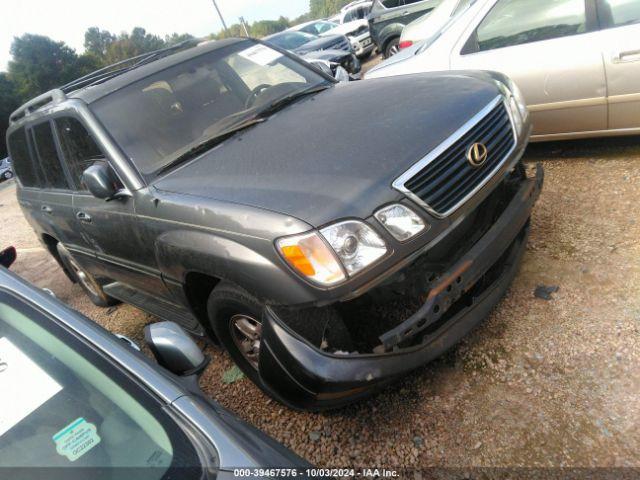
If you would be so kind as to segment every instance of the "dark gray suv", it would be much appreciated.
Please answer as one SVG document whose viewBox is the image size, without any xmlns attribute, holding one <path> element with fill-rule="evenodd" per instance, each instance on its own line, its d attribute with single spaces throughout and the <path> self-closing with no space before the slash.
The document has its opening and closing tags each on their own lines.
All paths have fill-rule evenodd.
<svg viewBox="0 0 640 480">
<path fill-rule="evenodd" d="M 318 409 L 339 406 L 366 395 L 443 353 L 484 318 L 510 284 L 525 248 L 531 212 L 542 185 L 542 170 L 529 177 L 520 161 L 531 129 L 520 93 L 506 77 L 487 72 L 450 72 L 339 84 L 291 54 L 250 39 L 233 39 L 157 52 L 105 69 L 30 101 L 11 116 L 7 139 L 17 177 L 19 205 L 44 245 L 97 305 L 107 306 L 122 300 L 222 344 L 246 375 L 276 399 L 297 408 Z"/>
</svg>

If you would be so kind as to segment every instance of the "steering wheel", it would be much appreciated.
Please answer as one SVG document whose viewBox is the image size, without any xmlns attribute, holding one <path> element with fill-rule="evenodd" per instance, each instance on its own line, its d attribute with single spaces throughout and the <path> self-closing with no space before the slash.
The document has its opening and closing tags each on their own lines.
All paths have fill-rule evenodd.
<svg viewBox="0 0 640 480">
<path fill-rule="evenodd" d="M 247 109 L 251 107 L 255 101 L 258 96 L 264 91 L 267 89 L 272 87 L 272 85 L 266 84 L 260 84 L 254 88 L 251 92 L 245 103 L 245 108 Z"/>
</svg>

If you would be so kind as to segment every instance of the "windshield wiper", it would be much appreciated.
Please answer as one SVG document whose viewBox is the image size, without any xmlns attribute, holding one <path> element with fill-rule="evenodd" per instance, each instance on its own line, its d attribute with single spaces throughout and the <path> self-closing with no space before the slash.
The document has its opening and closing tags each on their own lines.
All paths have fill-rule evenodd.
<svg viewBox="0 0 640 480">
<path fill-rule="evenodd" d="M 262 118 L 266 117 L 274 113 L 300 98 L 323 91 L 334 85 L 331 83 L 322 83 L 322 84 L 297 91 L 280 98 L 269 104 L 268 104 L 257 112 L 257 117 Z"/>
<path fill-rule="evenodd" d="M 156 172 L 156 175 L 160 175 L 188 161 L 213 148 L 238 132 L 254 125 L 265 121 L 268 116 L 283 108 L 299 98 L 325 90 L 331 87 L 331 82 L 318 85 L 294 92 L 278 99 L 259 110 L 254 114 L 247 118 L 225 129 L 219 133 L 189 148 Z"/>
<path fill-rule="evenodd" d="M 210 150 L 238 132 L 246 129 L 252 126 L 265 121 L 267 119 L 257 116 L 252 116 L 195 145 L 189 148 L 183 153 L 178 156 L 162 167 L 156 172 L 156 176 L 171 170 L 209 150 Z"/>
</svg>

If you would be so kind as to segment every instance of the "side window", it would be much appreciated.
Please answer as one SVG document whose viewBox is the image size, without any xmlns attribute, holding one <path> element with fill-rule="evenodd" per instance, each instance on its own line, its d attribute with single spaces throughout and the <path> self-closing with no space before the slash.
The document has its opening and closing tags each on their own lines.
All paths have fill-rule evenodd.
<svg viewBox="0 0 640 480">
<path fill-rule="evenodd" d="M 604 26 L 609 27 L 618 27 L 640 23 L 640 3 L 636 0 L 602 0 L 598 5 L 598 13 Z"/>
<path fill-rule="evenodd" d="M 64 157 L 76 187 L 81 190 L 86 190 L 86 188 L 82 183 L 82 175 L 85 170 L 99 160 L 104 160 L 105 156 L 95 142 L 83 125 L 77 119 L 70 117 L 63 117 L 55 120 L 55 122 L 61 146 Z"/>
<path fill-rule="evenodd" d="M 353 22 L 351 21 L 357 20 L 356 11 L 357 10 L 353 9 L 346 12 L 344 19 L 344 23 Z"/>
<path fill-rule="evenodd" d="M 383 0 L 382 3 L 385 8 L 389 9 L 398 7 L 401 3 L 401 0 Z M 345 17 L 345 22 L 347 21 Z"/>
<path fill-rule="evenodd" d="M 39 181 L 34 164 L 30 155 L 27 140 L 26 134 L 24 129 L 20 129 L 9 135 L 8 142 L 9 152 L 13 162 L 13 168 L 23 186 L 28 187 L 39 187 Z"/>
<path fill-rule="evenodd" d="M 586 32 L 586 17 L 584 0 L 548 0 L 544 2 L 537 0 L 501 0 L 493 8 L 481 23 L 477 30 L 478 50 L 483 51 L 563 37 Z"/>
<path fill-rule="evenodd" d="M 57 151 L 51 128 L 51 124 L 47 121 L 36 126 L 32 129 L 34 138 L 35 148 L 40 165 L 40 169 L 44 175 L 47 187 L 55 189 L 69 189 L 68 183 L 59 157 Z"/>
</svg>

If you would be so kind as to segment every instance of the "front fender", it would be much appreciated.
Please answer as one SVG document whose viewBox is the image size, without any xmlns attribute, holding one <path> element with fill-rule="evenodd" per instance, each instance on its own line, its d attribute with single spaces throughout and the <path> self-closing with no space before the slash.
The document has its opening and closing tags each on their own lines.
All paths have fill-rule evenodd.
<svg viewBox="0 0 640 480">
<path fill-rule="evenodd" d="M 274 247 L 266 240 L 261 240 L 261 248 L 252 249 L 231 239 L 223 237 L 214 233 L 188 230 L 175 230 L 163 234 L 157 239 L 155 250 L 158 264 L 164 279 L 169 283 L 184 285 L 188 273 L 198 273 L 235 283 L 266 303 L 282 304 L 286 305 L 309 302 L 314 300 L 312 293 L 302 282 L 297 280 L 285 267 L 281 266 Z M 273 248 L 273 258 L 256 250 L 268 251 Z"/>
<path fill-rule="evenodd" d="M 392 38 L 396 37 L 400 37 L 401 33 L 405 26 L 400 23 L 394 23 L 386 26 L 381 30 L 378 36 L 380 49 L 383 50 L 385 49 L 387 44 Z"/>
</svg>

